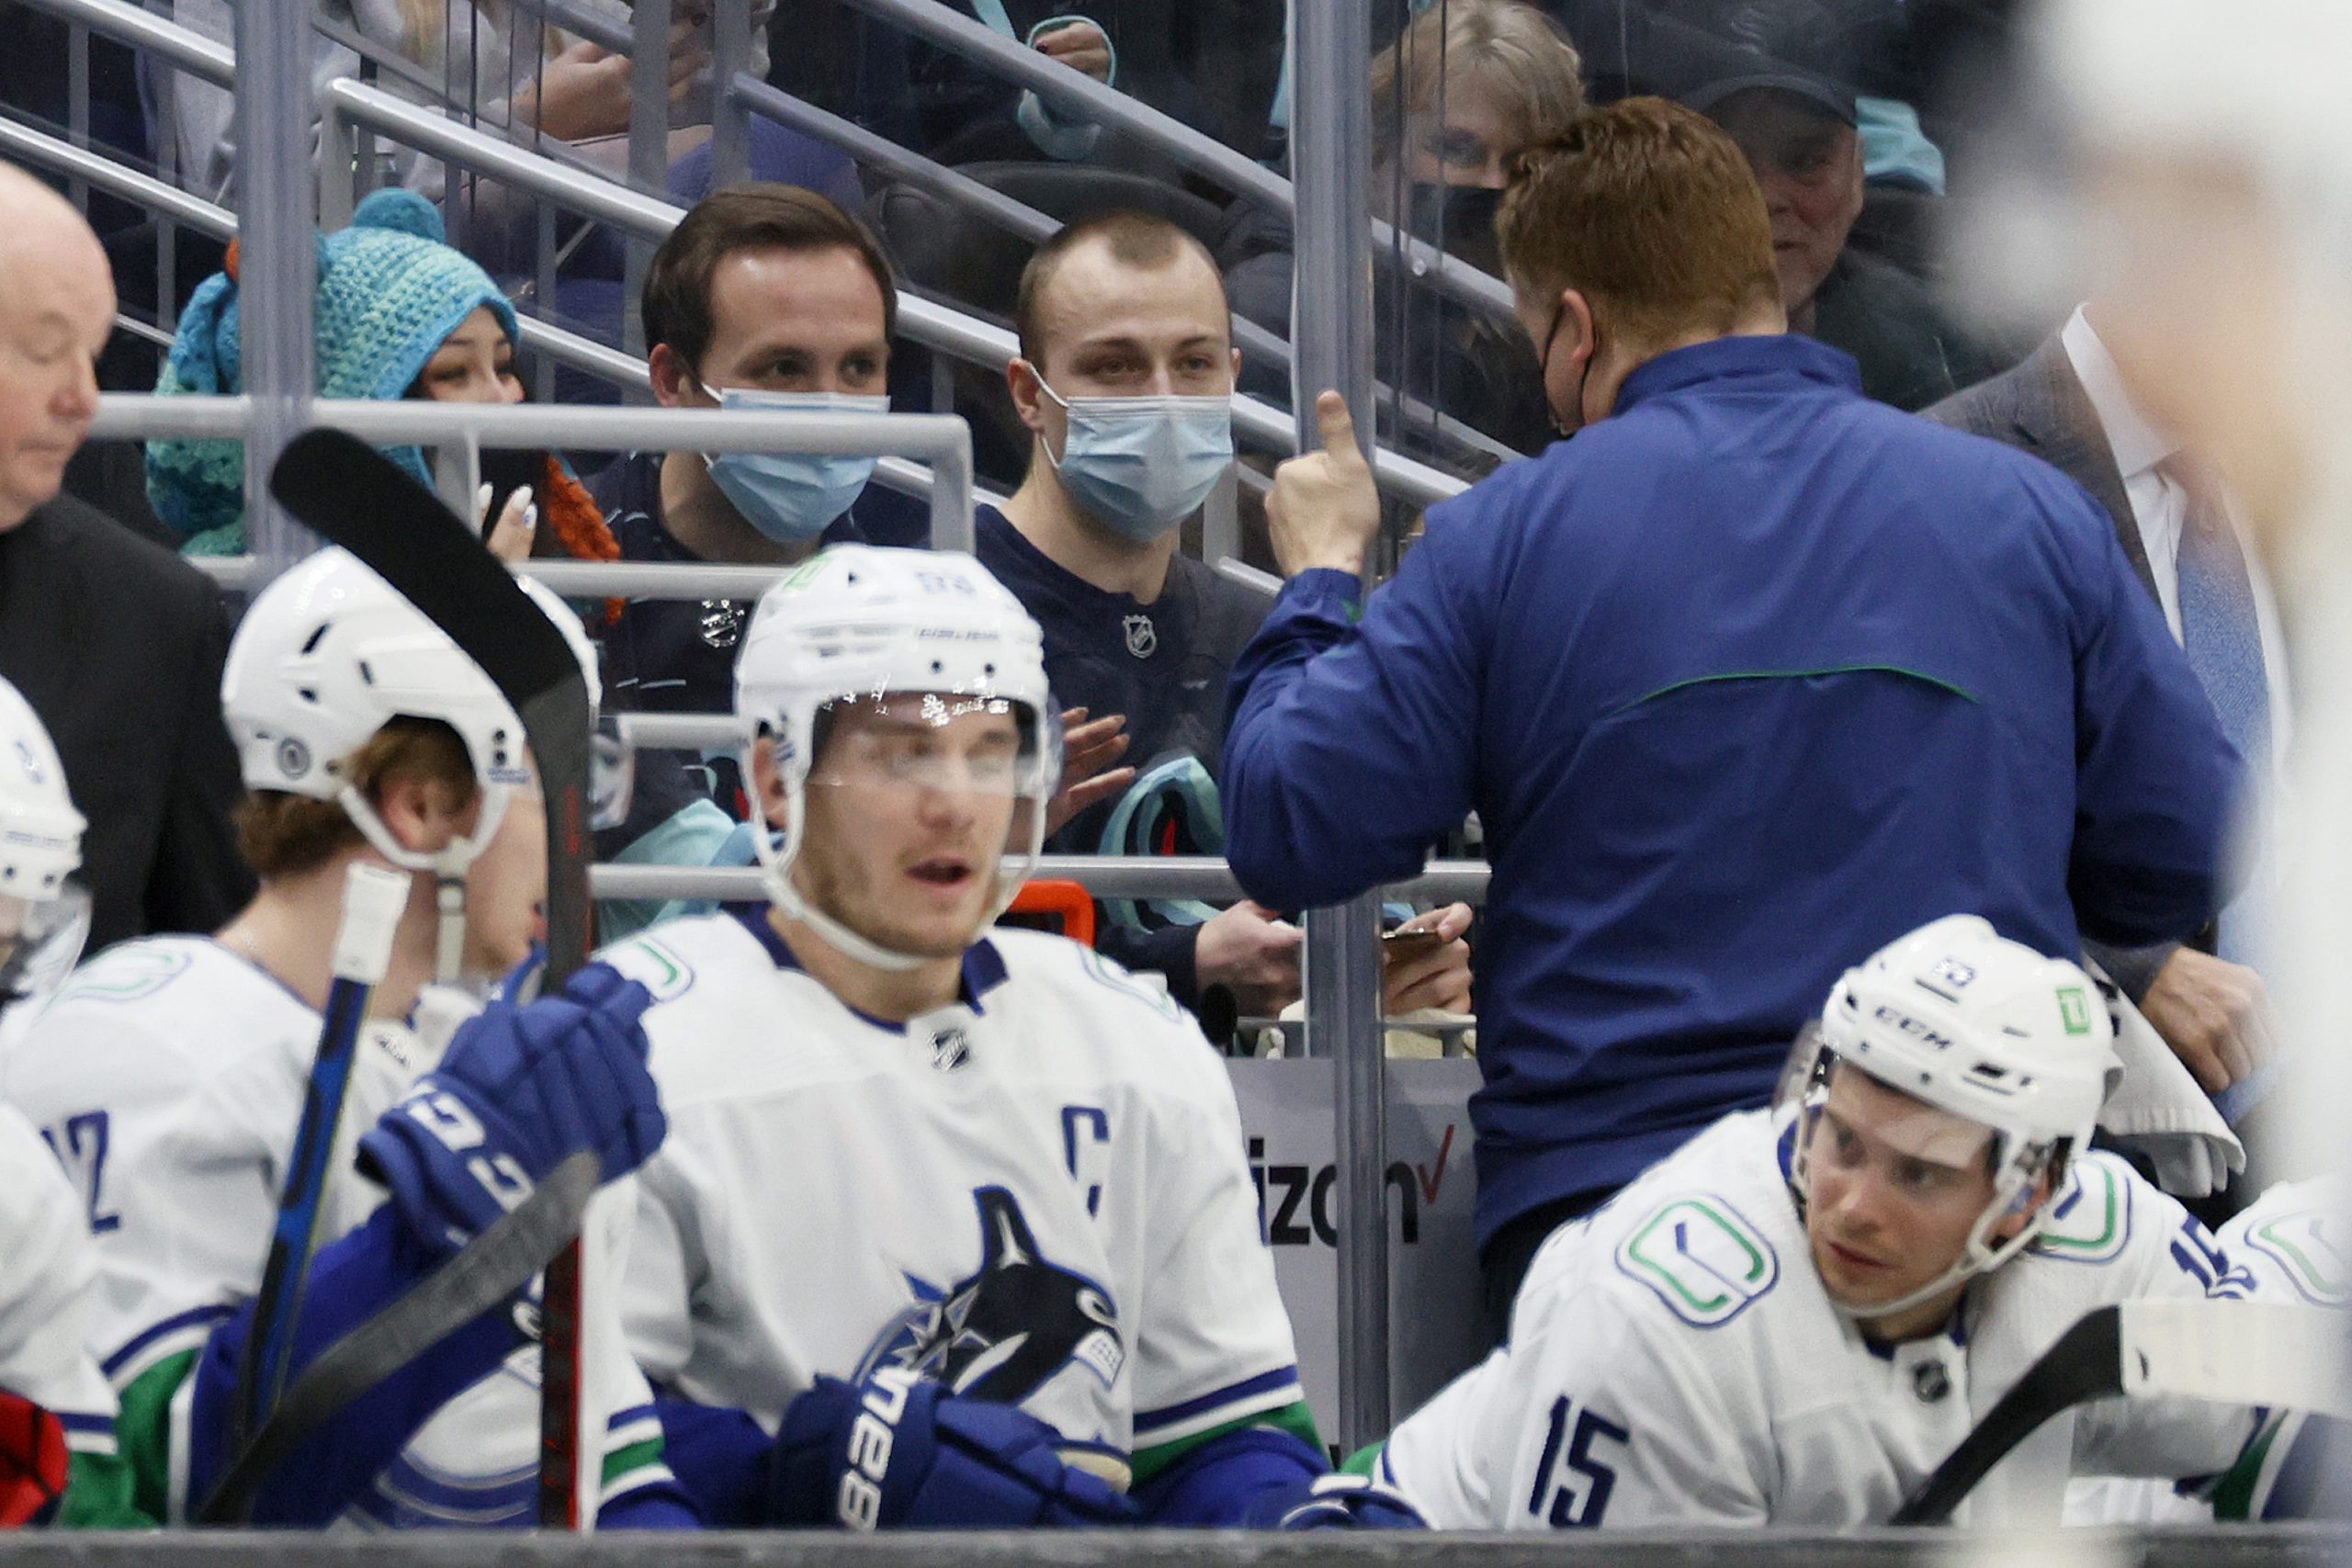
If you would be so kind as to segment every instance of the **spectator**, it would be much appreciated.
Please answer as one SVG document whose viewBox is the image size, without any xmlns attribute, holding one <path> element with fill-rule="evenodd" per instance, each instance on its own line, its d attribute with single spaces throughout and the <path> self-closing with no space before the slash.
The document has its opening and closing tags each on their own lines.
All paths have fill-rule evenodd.
<svg viewBox="0 0 2352 1568">
<path fill-rule="evenodd" d="M 2284 751 L 2288 726 L 2284 644 L 2266 571 L 2247 547 L 2226 495 L 2183 447 L 2169 390 L 2191 383 L 2168 354 L 2169 334 L 2152 333 L 2147 316 L 2100 301 L 2081 309 L 2020 366 L 1928 409 L 1929 418 L 2032 452 L 2082 484 L 2105 508 L 2124 555 L 2195 668 L 2226 735 L 2267 781 Z M 2266 886 L 2257 883 L 2238 897 L 2198 942 L 2132 951 L 2088 943 L 2091 954 L 2140 1008 L 2234 1123 L 2251 1108 L 2271 1076 L 2247 1081 L 2273 1048 L 2267 992 L 2253 961 Z M 2256 812 L 2254 826 L 2267 829 L 2268 812 Z"/>
<path fill-rule="evenodd" d="M 1810 3 L 1740 10 L 1736 19 L 1751 29 L 1728 35 L 1740 49 L 1690 57 L 1694 73 L 1675 95 L 1716 121 L 1739 144 L 1767 200 L 1781 299 L 1792 327 L 1856 357 L 1866 395 L 1914 411 L 1983 378 L 2002 367 L 1945 319 L 1922 285 L 1901 268 L 1847 244 L 1863 206 L 1865 170 L 1854 87 L 1830 61 L 1835 29 Z"/>
<path fill-rule="evenodd" d="M 1644 97 L 1589 113 L 1558 145 L 1526 158 L 1501 210 L 1502 253 L 1566 442 L 1436 508 L 1395 581 L 1363 605 L 1359 576 L 1380 508 L 1343 403 L 1323 397 L 1326 452 L 1285 464 L 1268 505 L 1278 557 L 1292 579 L 1235 671 L 1224 783 L 1228 858 L 1254 897 L 1289 906 L 1329 903 L 1418 871 L 1432 839 L 1477 809 L 1495 870 L 1478 975 L 1485 1088 L 1472 1104 L 1479 1170 L 1476 1225 L 1494 1332 L 1537 1245 L 1715 1116 L 1766 1101 L 1792 1039 L 1847 953 L 1866 952 L 1934 916 L 1965 910 L 2045 954 L 2076 952 L 2081 929 L 2120 944 L 2180 939 L 2212 914 L 2223 815 L 2239 771 L 2200 689 L 2090 500 L 2044 465 L 1869 402 L 1846 355 L 1784 332 L 1767 214 L 1733 142 L 1689 109 Z"/>
<path fill-rule="evenodd" d="M 867 227 L 825 197 L 797 187 L 753 183 L 720 190 L 695 206 L 655 252 L 641 300 L 654 400 L 668 408 L 888 412 L 887 377 L 898 301 L 892 265 Z M 854 511 L 875 460 L 808 455 L 639 451 L 610 464 L 594 482 L 627 560 L 795 565 L 827 542 L 862 540 Z M 734 660 L 749 604 L 631 600 L 606 642 L 607 680 L 616 706 L 718 715 L 732 707 Z M 720 798 L 741 815 L 730 786 Z"/>
<path fill-rule="evenodd" d="M 115 299 L 105 254 L 82 218 L 57 194 L 13 165 L 0 164 L 0 261 L 10 285 L 0 296 L 0 677 L 14 683 L 47 726 L 88 828 L 83 841 L 83 873 L 93 898 L 89 950 L 142 933 L 209 930 L 228 920 L 251 895 L 254 884 L 236 851 L 228 816 L 241 795 L 235 757 L 220 721 L 217 693 L 227 633 L 216 593 L 201 575 L 85 504 L 57 493 L 65 464 L 86 437 L 96 406 L 93 363 L 115 326 Z"/>
<path fill-rule="evenodd" d="M 482 269 L 444 243 L 438 211 L 413 192 L 386 189 L 362 200 L 349 227 L 321 241 L 314 309 L 314 388 L 321 397 L 513 403 L 524 396 L 513 366 L 517 327 L 512 306 Z M 602 514 L 560 458 L 544 453 L 485 458 L 485 470 L 506 478 L 493 488 L 503 504 L 488 542 L 505 559 L 530 554 L 612 560 L 620 554 Z M 158 517 L 186 538 L 188 554 L 240 554 L 245 549 L 243 445 L 233 441 L 173 438 L 148 445 L 149 493 Z M 232 246 L 227 270 L 202 284 L 184 313 L 157 390 L 165 395 L 232 393 L 243 389 L 237 256 Z M 433 481 L 421 447 L 403 445 L 387 454 L 423 485 Z"/>
<path fill-rule="evenodd" d="M 333 80 L 367 74 L 385 91 L 432 107 L 447 107 L 487 127 L 583 144 L 595 156 L 597 143 L 625 138 L 630 123 L 630 61 L 598 45 L 537 24 L 529 14 L 474 0 L 317 0 L 316 22 L 344 30 L 344 40 L 315 32 L 311 47 L 313 97 Z M 172 125 L 159 128 L 158 141 L 172 141 L 185 179 L 209 194 L 229 189 L 237 162 L 231 138 L 233 97 L 230 91 L 182 76 L 174 84 Z M 672 140 L 674 158 L 707 137 L 710 7 L 695 0 L 679 0 L 673 12 L 668 82 L 672 126 L 700 128 Z M 226 0 L 174 0 L 169 9 L 177 23 L 225 44 L 233 41 L 233 6 Z M 437 197 L 443 192 L 443 168 L 410 149 L 393 153 L 402 183 Z M 765 23 L 774 0 L 753 0 L 751 71 L 766 69 Z M 616 148 L 603 154 L 617 175 L 624 153 Z"/>
<path fill-rule="evenodd" d="M 1520 149 L 1555 138 L 1585 107 L 1578 52 L 1544 14 L 1521 0 L 1453 0 L 1422 12 L 1372 64 L 1373 199 L 1377 215 L 1489 274 L 1499 273 L 1493 219 L 1510 160 Z M 1516 449 L 1536 451 L 1549 439 L 1532 355 L 1521 333 L 1484 313 L 1432 293 L 1416 290 L 1398 333 L 1383 333 L 1376 346 L 1382 378 Z M 1235 310 L 1277 333 L 1288 334 L 1295 260 L 1289 221 L 1257 207 L 1238 207 L 1220 243 Z M 1270 381 L 1251 389 L 1286 400 L 1287 389 Z M 1399 285 L 1385 270 L 1377 280 L 1384 298 Z M 1385 297 L 1375 310 L 1384 321 L 1398 314 Z"/>
<path fill-rule="evenodd" d="M 1229 401 L 1238 367 L 1226 299 L 1208 253 L 1179 226 L 1141 213 L 1111 212 L 1068 226 L 1040 248 L 1023 274 L 1016 310 L 1022 354 L 1007 369 L 1014 407 L 1035 439 L 1026 478 L 1002 510 L 982 505 L 976 522 L 978 557 L 1040 623 L 1053 692 L 1091 719 L 1078 750 L 1124 721 L 1125 751 L 1142 769 L 1113 769 L 1064 798 L 1078 808 L 1050 842 L 1058 852 L 1120 854 L 1159 843 L 1161 832 L 1136 830 L 1138 818 L 1176 833 L 1188 822 L 1216 832 L 1226 676 L 1266 612 L 1263 597 L 1178 552 L 1179 531 L 1232 462 Z M 1272 1015 L 1299 994 L 1299 929 L 1253 902 L 1218 911 L 1195 902 L 1136 902 L 1098 933 L 1098 946 L 1132 968 L 1159 972 L 1188 1007 L 1213 985 L 1230 988 L 1245 1013 Z M 1459 907 L 1419 918 L 1444 927 L 1448 946 L 1396 971 L 1388 996 L 1394 1011 L 1430 1005 L 1467 1010 L 1466 909 Z M 1193 852 L 1216 853 L 1222 840 L 1185 843 Z"/>
</svg>

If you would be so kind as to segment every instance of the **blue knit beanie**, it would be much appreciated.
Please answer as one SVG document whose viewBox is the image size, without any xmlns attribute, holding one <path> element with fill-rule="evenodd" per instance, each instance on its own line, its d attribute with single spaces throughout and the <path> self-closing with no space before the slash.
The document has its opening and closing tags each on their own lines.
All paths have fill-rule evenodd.
<svg viewBox="0 0 2352 1568">
<path fill-rule="evenodd" d="M 314 390 L 323 398 L 399 400 L 408 391 L 435 351 L 477 307 L 489 306 L 512 342 L 520 342 L 513 306 L 480 265 L 444 243 L 445 230 L 435 206 L 412 191 L 394 188 L 373 192 L 358 205 L 349 228 L 316 240 L 317 278 L 314 310 Z M 145 458 L 149 496 L 159 519 L 189 540 L 190 553 L 239 553 L 244 548 L 243 444 L 220 439 L 150 441 Z M 159 394 L 231 394 L 243 390 L 237 257 L 232 247 L 228 271 L 205 280 L 181 315 L 178 331 L 156 389 Z M 428 487 L 432 481 L 421 447 L 387 448 L 387 455 Z"/>
</svg>

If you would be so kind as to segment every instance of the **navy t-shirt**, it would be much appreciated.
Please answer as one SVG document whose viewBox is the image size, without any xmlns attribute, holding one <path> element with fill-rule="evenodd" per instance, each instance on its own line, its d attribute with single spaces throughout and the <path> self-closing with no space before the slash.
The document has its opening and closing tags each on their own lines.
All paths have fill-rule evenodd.
<svg viewBox="0 0 2352 1568">
<path fill-rule="evenodd" d="M 982 504 L 976 512 L 977 557 L 1041 624 L 1046 671 L 1058 705 L 1085 707 L 1095 717 L 1122 713 L 1131 742 L 1125 760 L 1141 773 L 1172 756 L 1190 754 L 1216 776 L 1223 746 L 1227 679 L 1232 664 L 1270 609 L 1271 600 L 1186 557 L 1174 558 L 1162 593 L 1150 604 L 1097 588 L 1051 560 L 994 508 Z M 1171 994 L 1191 1006 L 1196 990 L 1193 962 L 1193 925 L 1151 930 L 1106 923 L 1097 945 L 1125 964 L 1166 975 Z M 1104 833 L 1117 802 L 1102 802 L 1081 813 L 1051 839 L 1048 849 L 1065 853 L 1122 852 L 1123 846 L 1104 844 Z"/>
</svg>

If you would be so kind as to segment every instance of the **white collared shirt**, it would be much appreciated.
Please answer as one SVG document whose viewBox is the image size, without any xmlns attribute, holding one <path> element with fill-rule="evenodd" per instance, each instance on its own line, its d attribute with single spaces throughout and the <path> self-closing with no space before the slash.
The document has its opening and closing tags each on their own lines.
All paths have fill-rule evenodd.
<svg viewBox="0 0 2352 1568">
<path fill-rule="evenodd" d="M 2179 448 L 2177 443 L 2153 426 L 2132 401 L 2119 368 L 2079 307 L 2061 331 L 2061 344 L 2092 405 L 2120 476 L 2168 626 L 2177 642 L 2183 637 L 2178 582 L 2178 553 L 2189 506 L 2187 490 L 2158 467 Z M 2289 687 L 2284 642 L 2267 570 L 2248 540 L 2233 498 L 2224 495 L 2223 503 L 2248 570 L 2268 686 L 2274 768 L 2283 758 L 2290 725 Z"/>
</svg>

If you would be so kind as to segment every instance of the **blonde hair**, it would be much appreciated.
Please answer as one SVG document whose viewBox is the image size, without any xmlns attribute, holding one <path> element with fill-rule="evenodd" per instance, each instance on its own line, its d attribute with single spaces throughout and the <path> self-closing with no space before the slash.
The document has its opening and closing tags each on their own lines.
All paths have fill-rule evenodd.
<svg viewBox="0 0 2352 1568">
<path fill-rule="evenodd" d="M 403 51 L 412 62 L 425 65 L 443 51 L 447 39 L 448 10 L 452 4 L 467 4 L 481 14 L 486 26 L 504 27 L 506 10 L 501 0 L 396 0 L 401 25 Z M 551 57 L 561 50 L 560 39 L 552 28 L 541 29 L 541 56 Z"/>
<path fill-rule="evenodd" d="M 1465 86 L 1484 86 L 1506 111 L 1518 117 L 1517 145 L 1531 145 L 1556 138 L 1585 108 L 1581 58 L 1570 40 L 1546 15 L 1523 0 L 1447 0 L 1422 12 L 1372 64 L 1371 82 L 1376 163 L 1393 164 L 1399 150 L 1395 139 L 1398 125 L 1413 117 L 1435 113 L 1443 98 Z"/>
</svg>

